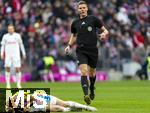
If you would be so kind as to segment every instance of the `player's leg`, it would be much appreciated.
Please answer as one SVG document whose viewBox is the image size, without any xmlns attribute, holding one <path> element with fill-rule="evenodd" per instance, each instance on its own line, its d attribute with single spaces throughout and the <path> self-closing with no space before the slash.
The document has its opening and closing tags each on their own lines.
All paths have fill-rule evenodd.
<svg viewBox="0 0 150 113">
<path fill-rule="evenodd" d="M 68 112 L 72 110 L 69 108 L 64 107 L 59 105 L 50 105 L 49 109 L 50 107 L 49 111 L 47 108 L 47 113 L 48 111 L 51 112 Z"/>
<path fill-rule="evenodd" d="M 16 71 L 17 81 L 17 88 L 22 88 L 21 85 L 21 68 L 20 67 L 16 67 Z"/>
<path fill-rule="evenodd" d="M 92 103 L 91 102 L 90 98 L 88 94 L 89 87 L 87 75 L 88 75 L 88 64 L 87 66 L 88 62 L 88 59 L 86 55 L 82 50 L 81 52 L 78 48 L 76 51 L 77 55 L 77 58 L 78 62 L 77 60 L 81 74 L 81 84 L 84 95 L 84 101 L 88 104 Z"/>
<path fill-rule="evenodd" d="M 64 104 L 69 107 L 72 109 L 70 110 L 77 111 L 82 111 L 82 109 L 86 109 L 87 107 L 87 106 L 73 101 L 64 101 Z"/>
<path fill-rule="evenodd" d="M 61 107 L 71 108 L 71 110 L 79 111 L 80 110 L 81 112 L 82 109 L 86 109 L 86 106 L 72 101 L 64 101 L 55 97 L 55 98 L 52 99 L 56 99 L 56 105 L 63 106 Z M 53 101 L 53 105 L 55 101 L 51 100 Z"/>
<path fill-rule="evenodd" d="M 95 97 L 95 91 L 94 93 L 95 88 L 96 74 L 96 68 L 93 68 L 89 67 L 89 73 L 90 77 L 89 75 L 90 83 L 90 97 L 92 101 Z"/>
<path fill-rule="evenodd" d="M 17 88 L 22 88 L 21 85 L 21 74 L 22 76 L 21 69 L 21 63 L 20 59 L 16 57 L 16 58 L 13 59 L 13 65 L 15 68 L 16 75 L 17 79 Z"/>
<path fill-rule="evenodd" d="M 6 57 L 5 60 L 5 72 L 6 84 L 6 88 L 11 88 L 10 81 L 10 73 L 11 59 L 8 57 Z"/>
<path fill-rule="evenodd" d="M 99 53 L 95 52 L 91 55 L 89 55 L 89 62 L 88 63 L 89 67 L 88 65 L 89 70 L 89 74 L 90 86 L 90 97 L 92 101 L 95 97 L 95 93 L 94 92 L 95 88 L 96 76 L 96 66 L 97 64 L 98 54 Z"/>
<path fill-rule="evenodd" d="M 88 106 L 72 101 L 64 101 L 59 99 L 58 98 L 56 103 L 58 103 L 56 104 L 64 107 L 67 107 L 68 109 L 68 107 L 72 109 L 70 110 L 77 111 L 81 111 L 82 109 L 90 111 L 96 111 L 98 110 L 94 107 L 90 106 Z"/>
<path fill-rule="evenodd" d="M 92 103 L 91 102 L 90 98 L 88 94 L 89 88 L 88 77 L 87 79 L 88 71 L 88 65 L 86 64 L 80 64 L 79 67 L 81 74 L 81 83 L 82 89 L 84 93 L 84 101 L 88 104 Z"/>
<path fill-rule="evenodd" d="M 5 71 L 6 83 L 6 88 L 11 88 L 10 81 L 10 67 L 5 67 Z"/>
<path fill-rule="evenodd" d="M 72 101 L 65 101 L 65 104 L 72 108 L 74 110 L 79 111 L 83 110 L 92 111 L 97 111 L 97 109 L 95 107 L 89 106 L 82 104 Z"/>
<path fill-rule="evenodd" d="M 91 111 L 97 111 L 97 108 L 96 108 L 92 106 L 86 106 L 88 107 L 84 110 Z"/>
</svg>

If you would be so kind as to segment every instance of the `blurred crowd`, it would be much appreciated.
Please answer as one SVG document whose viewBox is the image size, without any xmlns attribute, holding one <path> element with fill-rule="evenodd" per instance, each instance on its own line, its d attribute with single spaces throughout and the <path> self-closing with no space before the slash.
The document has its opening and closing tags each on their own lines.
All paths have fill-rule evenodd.
<svg viewBox="0 0 150 113">
<path fill-rule="evenodd" d="M 74 18 L 78 16 L 76 11 L 76 7 L 78 0 L 0 0 L 0 41 L 2 38 L 3 34 L 7 32 L 7 26 L 10 22 L 14 24 L 17 32 L 21 33 L 24 44 L 26 49 L 27 55 L 27 60 L 26 64 L 28 67 L 32 67 L 36 66 L 41 59 L 45 56 L 51 55 L 59 65 L 63 65 L 63 61 L 68 61 L 68 69 L 73 70 L 72 68 L 75 68 L 76 63 L 72 63 L 75 59 L 75 45 L 73 48 L 71 56 L 66 56 L 64 52 L 64 48 L 65 48 L 69 39 L 70 33 L 70 25 Z M 150 34 L 149 11 L 150 13 L 149 4 L 149 0 L 85 0 L 89 5 L 89 14 L 93 14 L 103 20 L 104 24 L 109 31 L 110 35 L 108 42 L 99 42 L 98 44 L 100 53 L 99 54 L 99 61 L 98 66 L 99 68 L 104 67 L 109 68 L 120 69 L 120 64 L 127 61 L 132 60 L 138 62 L 142 64 L 148 52 L 150 52 Z M 69 65 L 72 65 L 71 68 Z M 67 63 L 65 66 L 67 67 Z"/>
</svg>

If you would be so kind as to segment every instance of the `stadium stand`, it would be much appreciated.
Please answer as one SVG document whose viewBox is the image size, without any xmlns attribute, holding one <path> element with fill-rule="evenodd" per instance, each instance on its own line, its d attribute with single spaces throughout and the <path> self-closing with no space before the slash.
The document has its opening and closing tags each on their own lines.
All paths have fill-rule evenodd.
<svg viewBox="0 0 150 113">
<path fill-rule="evenodd" d="M 65 69 L 67 73 L 71 73 L 78 72 L 77 67 L 75 60 L 75 45 L 73 48 L 71 56 L 66 56 L 64 52 L 64 48 L 65 48 L 69 39 L 70 31 L 70 27 L 73 17 L 77 15 L 75 11 L 76 5 L 77 0 L 0 0 L 0 41 L 4 33 L 6 33 L 8 23 L 12 23 L 16 26 L 16 30 L 22 34 L 22 38 L 26 49 L 27 55 L 27 60 L 23 67 L 24 71 L 34 71 L 33 75 L 37 73 L 35 71 L 40 61 L 44 57 L 48 55 L 52 55 L 56 62 L 55 62 L 62 74 L 64 72 L 63 70 Z M 89 13 L 92 13 L 96 16 L 100 18 L 106 23 L 106 27 L 110 32 L 110 39 L 106 42 L 99 42 L 98 46 L 100 51 L 99 56 L 98 69 L 103 69 L 107 70 L 112 69 L 122 71 L 123 64 L 129 62 L 134 61 L 140 64 L 143 64 L 145 58 L 150 51 L 150 41 L 149 10 L 148 8 L 149 4 L 149 0 L 91 0 L 87 0 L 90 9 Z M 0 61 L 1 69 L 3 66 L 2 60 Z M 64 65 L 67 63 L 71 63 L 70 66 Z"/>
</svg>

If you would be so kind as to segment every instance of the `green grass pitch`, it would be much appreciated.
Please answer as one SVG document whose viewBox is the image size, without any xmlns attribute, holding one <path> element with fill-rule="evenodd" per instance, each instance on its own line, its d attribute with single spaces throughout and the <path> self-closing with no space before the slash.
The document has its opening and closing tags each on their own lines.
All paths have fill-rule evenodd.
<svg viewBox="0 0 150 113">
<path fill-rule="evenodd" d="M 94 101 L 93 100 L 91 105 L 96 107 L 98 110 L 99 111 L 93 113 L 150 113 L 150 81 L 120 81 L 118 82 L 97 82 L 96 85 L 96 97 Z M 51 88 L 51 94 L 60 98 L 60 99 L 67 100 L 77 101 L 78 102 L 84 104 L 83 97 L 83 93 L 79 83 L 52 83 L 34 82 L 30 82 L 28 83 L 24 83 L 22 84 L 24 88 Z M 5 87 L 5 84 L 0 84 L 0 88 Z M 84 111 L 82 112 L 87 113 L 89 113 L 90 112 Z M 12 86 L 14 87 L 17 85 L 13 84 Z M 69 112 L 72 113 L 76 113 L 74 112 Z"/>
</svg>

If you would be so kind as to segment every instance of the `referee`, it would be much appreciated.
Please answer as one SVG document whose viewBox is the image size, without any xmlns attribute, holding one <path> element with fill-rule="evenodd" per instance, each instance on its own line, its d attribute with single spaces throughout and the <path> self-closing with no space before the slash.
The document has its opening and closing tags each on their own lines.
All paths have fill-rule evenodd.
<svg viewBox="0 0 150 113">
<path fill-rule="evenodd" d="M 95 87 L 96 75 L 96 68 L 98 57 L 97 38 L 97 29 L 101 30 L 102 31 L 100 35 L 99 33 L 99 38 L 100 40 L 104 40 L 107 39 L 108 35 L 109 34 L 107 29 L 104 26 L 102 22 L 98 18 L 94 16 L 88 15 L 88 6 L 86 2 L 84 1 L 79 1 L 77 6 L 77 10 L 79 14 L 79 18 L 73 21 L 72 25 L 71 26 L 71 36 L 68 45 L 65 49 L 65 52 L 68 53 L 70 52 L 71 47 L 76 41 L 77 45 L 76 51 L 78 63 L 81 74 L 81 84 L 84 94 L 84 101 L 88 104 L 90 104 L 92 99 L 94 99 L 95 95 L 94 91 Z M 89 86 L 88 82 L 88 78 L 87 77 L 89 74 L 90 86 Z M 90 89 L 90 95 L 88 92 Z"/>
</svg>

